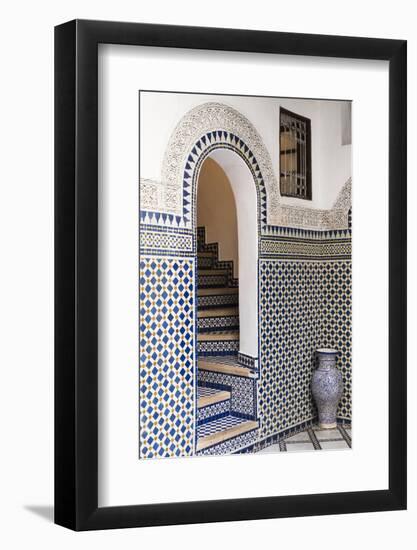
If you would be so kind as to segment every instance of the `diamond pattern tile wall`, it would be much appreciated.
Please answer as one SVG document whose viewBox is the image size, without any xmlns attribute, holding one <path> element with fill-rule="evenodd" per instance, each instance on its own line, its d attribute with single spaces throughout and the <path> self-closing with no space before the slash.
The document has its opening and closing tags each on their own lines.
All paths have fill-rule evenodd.
<svg viewBox="0 0 417 550">
<path fill-rule="evenodd" d="M 260 321 L 261 371 L 259 386 L 259 414 L 261 421 L 261 439 L 313 418 L 316 413 L 310 390 L 311 377 L 314 366 L 314 352 L 318 347 L 331 346 L 341 350 L 341 355 L 338 365 L 342 372 L 345 386 L 344 394 L 337 415 L 342 418 L 351 418 L 351 261 L 283 261 L 261 259 L 259 272 L 260 292 Z"/>
<path fill-rule="evenodd" d="M 194 236 L 196 221 L 195 201 L 197 168 L 208 153 L 217 148 L 232 150 L 244 160 L 253 175 L 258 197 L 259 279 L 259 388 L 257 396 L 253 380 L 251 388 L 236 388 L 233 408 L 242 415 L 257 415 L 261 423 L 259 434 L 261 440 L 285 432 L 312 420 L 316 413 L 310 390 L 315 348 L 334 347 L 341 351 L 338 365 L 343 375 L 345 387 L 338 413 L 338 418 L 350 420 L 351 416 L 351 211 L 347 228 L 324 231 L 308 230 L 291 227 L 290 218 L 282 220 L 283 226 L 267 225 L 266 190 L 259 163 L 247 146 L 235 133 L 219 130 L 205 133 L 194 143 L 184 167 L 182 216 L 141 210 L 140 315 L 140 458 L 182 456 L 194 454 L 196 403 L 195 356 L 196 352 L 195 289 L 196 241 L 204 242 L 201 231 Z M 201 296 L 198 304 L 209 306 L 236 305 L 237 296 Z M 312 212 L 307 209 L 291 209 L 292 214 L 305 227 Z M 258 440 L 258 429 L 239 438 L 241 448 Z M 223 453 L 230 449 L 227 442 L 215 449 L 205 449 L 202 454 Z M 212 267 L 212 259 L 202 257 L 200 267 Z M 209 373 L 206 382 L 217 383 L 226 381 L 212 380 Z M 217 267 L 226 269 L 228 265 L 219 263 Z"/>
<path fill-rule="evenodd" d="M 244 418 L 253 419 L 257 419 L 256 408 L 256 379 L 231 375 L 199 369 L 199 384 L 211 387 L 231 391 L 231 409 L 232 413 L 237 414 Z"/>
<path fill-rule="evenodd" d="M 351 261 L 342 262 L 323 262 L 321 266 L 325 289 L 321 295 L 321 306 L 320 310 L 321 320 L 319 335 L 319 346 L 338 349 L 340 353 L 338 357 L 337 366 L 342 372 L 344 383 L 344 390 L 337 414 L 338 418 L 352 420 L 352 367 L 351 363 L 352 341 L 352 284 Z"/>
<path fill-rule="evenodd" d="M 140 458 L 183 456 L 194 454 L 195 393 L 194 366 L 194 292 L 195 264 L 194 259 L 141 257 L 140 266 L 140 433 L 139 453 Z"/>
</svg>

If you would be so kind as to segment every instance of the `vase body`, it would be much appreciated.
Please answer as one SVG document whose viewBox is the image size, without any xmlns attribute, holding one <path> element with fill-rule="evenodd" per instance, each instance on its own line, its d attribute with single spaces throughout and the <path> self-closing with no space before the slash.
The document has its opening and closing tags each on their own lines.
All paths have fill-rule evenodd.
<svg viewBox="0 0 417 550">
<path fill-rule="evenodd" d="M 325 429 L 336 428 L 336 416 L 337 408 L 343 392 L 343 383 L 342 376 L 336 365 L 336 361 L 338 353 L 337 350 L 329 349 L 320 349 L 316 351 L 317 359 L 317 367 L 313 374 L 311 387 L 313 396 L 318 409 L 319 421 L 319 427 Z"/>
</svg>

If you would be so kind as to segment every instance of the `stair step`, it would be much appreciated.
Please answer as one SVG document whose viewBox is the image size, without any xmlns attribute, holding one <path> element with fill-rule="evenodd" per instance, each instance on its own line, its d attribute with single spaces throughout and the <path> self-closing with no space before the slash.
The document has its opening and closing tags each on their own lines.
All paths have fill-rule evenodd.
<svg viewBox="0 0 417 550">
<path fill-rule="evenodd" d="M 237 307 L 232 306 L 223 308 L 215 307 L 211 309 L 200 309 L 199 307 L 197 324 L 199 332 L 209 332 L 221 330 L 226 331 L 233 331 L 239 329 L 239 312 Z"/>
<path fill-rule="evenodd" d="M 198 358 L 198 369 L 219 373 L 226 374 L 248 378 L 256 378 L 256 373 L 245 367 L 243 367 L 238 364 L 236 355 L 224 355 L 222 356 L 206 356 Z"/>
<path fill-rule="evenodd" d="M 198 341 L 235 341 L 239 340 L 239 331 L 212 331 L 207 333 L 198 333 L 197 338 Z"/>
<path fill-rule="evenodd" d="M 231 394 L 229 391 L 210 388 L 202 386 L 198 386 L 198 408 L 202 408 L 211 405 L 224 401 L 231 399 Z"/>
<path fill-rule="evenodd" d="M 226 287 L 229 281 L 229 277 L 228 273 L 223 271 L 218 274 L 214 273 L 206 274 L 202 274 L 199 270 L 198 277 L 198 288 L 202 289 L 205 288 L 213 288 Z"/>
<path fill-rule="evenodd" d="M 198 264 L 197 264 L 199 269 L 211 269 L 216 262 L 216 258 L 214 255 L 210 257 L 199 257 L 198 260 Z"/>
<path fill-rule="evenodd" d="M 215 252 L 213 251 L 197 251 L 198 257 L 211 257 L 215 255 Z"/>
<path fill-rule="evenodd" d="M 209 331 L 211 332 L 202 332 L 198 333 L 197 342 L 197 352 L 200 357 L 228 355 L 238 354 L 239 348 L 239 333 L 230 331 L 215 332 Z"/>
<path fill-rule="evenodd" d="M 214 268 L 212 269 L 199 269 L 198 271 L 198 275 L 206 276 L 217 275 L 228 275 L 229 271 L 230 270 L 224 269 L 220 269 Z"/>
<path fill-rule="evenodd" d="M 198 399 L 197 422 L 197 427 L 208 422 L 230 415 L 231 401 L 231 392 L 226 390 L 216 389 L 210 387 L 198 386 Z"/>
<path fill-rule="evenodd" d="M 198 312 L 198 318 L 222 317 L 233 317 L 239 315 L 239 308 L 234 306 L 228 307 L 218 307 L 210 309 L 200 310 Z"/>
<path fill-rule="evenodd" d="M 245 420 L 232 415 L 229 415 L 222 418 L 205 423 L 197 428 L 198 441 L 197 442 L 197 451 L 200 451 L 209 447 L 223 442 L 229 439 L 256 429 L 260 426 L 257 421 Z"/>
<path fill-rule="evenodd" d="M 238 287 L 217 287 L 215 288 L 199 288 L 198 291 L 198 296 L 228 295 L 229 294 L 233 295 L 238 294 Z"/>
</svg>

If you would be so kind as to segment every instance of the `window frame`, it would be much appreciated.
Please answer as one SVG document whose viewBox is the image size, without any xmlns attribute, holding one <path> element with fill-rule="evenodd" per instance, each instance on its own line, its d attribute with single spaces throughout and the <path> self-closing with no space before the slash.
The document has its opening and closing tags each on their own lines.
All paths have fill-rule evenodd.
<svg viewBox="0 0 417 550">
<path fill-rule="evenodd" d="M 303 200 L 307 200 L 312 201 L 313 197 L 312 187 L 311 150 L 312 131 L 311 130 L 311 119 L 307 117 L 300 115 L 281 106 L 280 105 L 279 112 L 279 187 L 281 196 Z M 290 194 L 282 192 L 281 177 L 281 118 L 282 112 L 306 124 L 306 183 L 307 191 L 306 196 L 301 196 L 294 194 Z"/>
</svg>

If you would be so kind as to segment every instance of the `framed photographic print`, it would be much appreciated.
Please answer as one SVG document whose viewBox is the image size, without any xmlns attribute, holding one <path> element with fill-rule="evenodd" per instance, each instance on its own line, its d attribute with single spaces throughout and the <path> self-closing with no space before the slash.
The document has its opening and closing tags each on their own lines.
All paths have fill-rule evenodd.
<svg viewBox="0 0 417 550">
<path fill-rule="evenodd" d="M 83 530 L 405 509 L 406 503 L 406 41 L 77 20 L 55 27 L 56 322 L 55 522 L 75 530 Z"/>
</svg>

